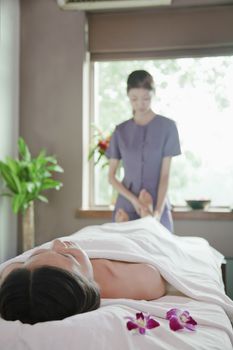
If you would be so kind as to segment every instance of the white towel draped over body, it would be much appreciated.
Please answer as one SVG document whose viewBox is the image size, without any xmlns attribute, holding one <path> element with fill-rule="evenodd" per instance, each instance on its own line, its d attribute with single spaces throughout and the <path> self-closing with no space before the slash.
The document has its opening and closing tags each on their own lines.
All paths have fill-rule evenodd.
<svg viewBox="0 0 233 350">
<path fill-rule="evenodd" d="M 32 326 L 22 324 L 18 321 L 14 322 L 7 322 L 0 319 L 0 349 L 3 343 L 5 349 L 27 349 L 25 348 L 47 350 L 52 349 L 63 350 L 69 343 L 69 349 L 78 349 L 80 344 L 82 349 L 126 349 L 182 349 L 211 349 L 228 350 L 232 349 L 233 335 L 230 322 L 223 310 L 228 314 L 229 318 L 233 321 L 233 301 L 225 295 L 221 274 L 221 265 L 224 260 L 224 256 L 211 247 L 205 239 L 194 237 L 181 237 L 172 234 L 152 217 L 147 217 L 138 220 L 121 223 L 110 223 L 98 226 L 89 226 L 70 236 L 65 236 L 59 239 L 76 242 L 85 250 L 90 258 L 101 258 L 131 262 L 146 262 L 158 268 L 161 274 L 169 283 L 186 296 L 165 296 L 157 300 L 148 302 L 125 299 L 108 299 L 102 300 L 100 309 L 84 314 L 73 316 L 63 320 L 41 323 Z M 156 316 L 162 325 L 145 337 L 131 337 L 125 326 L 125 315 L 132 316 L 140 310 Z M 198 330 L 191 336 L 186 332 L 181 333 L 169 331 L 168 323 L 165 319 L 166 311 L 174 307 L 178 307 L 189 310 L 198 323 Z M 37 247 L 0 265 L 0 271 L 8 264 L 14 261 L 24 261 Z M 41 245 L 44 248 L 51 248 L 51 242 Z M 88 335 L 91 329 L 92 338 Z"/>
<path fill-rule="evenodd" d="M 88 226 L 72 236 L 72 240 L 77 235 L 79 245 L 88 252 L 87 253 L 90 258 L 104 258 L 123 261 L 134 262 L 146 262 L 151 264 L 158 268 L 162 276 L 172 285 L 178 290 L 190 297 L 197 300 L 210 302 L 222 306 L 233 322 L 233 303 L 231 299 L 225 295 L 221 272 L 221 265 L 224 260 L 224 256 L 210 246 L 205 239 L 197 237 L 181 237 L 172 234 L 152 217 L 145 217 L 147 218 L 121 223 L 112 223 L 99 226 Z"/>
</svg>

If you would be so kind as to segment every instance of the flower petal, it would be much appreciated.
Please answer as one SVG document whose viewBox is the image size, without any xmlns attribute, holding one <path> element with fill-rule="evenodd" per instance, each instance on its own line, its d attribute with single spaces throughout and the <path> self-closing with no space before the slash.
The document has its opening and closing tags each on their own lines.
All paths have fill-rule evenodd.
<svg viewBox="0 0 233 350">
<path fill-rule="evenodd" d="M 160 323 L 155 320 L 152 318 L 151 318 L 147 321 L 146 326 L 147 327 L 145 328 L 150 329 L 160 326 Z"/>
<path fill-rule="evenodd" d="M 180 323 L 178 318 L 175 316 L 174 316 L 170 318 L 170 322 L 169 323 L 171 330 L 176 331 L 184 328 L 182 324 Z"/>
<path fill-rule="evenodd" d="M 167 320 L 170 320 L 171 317 L 176 316 L 177 316 L 177 314 L 180 310 L 176 308 L 172 308 L 174 309 L 171 309 L 167 312 L 166 317 Z"/>
<path fill-rule="evenodd" d="M 183 326 L 186 328 L 191 331 L 195 331 L 196 330 L 196 326 L 192 324 L 188 323 L 187 323 Z"/>
<path fill-rule="evenodd" d="M 190 324 L 191 324 L 195 326 L 197 325 L 197 323 L 190 315 L 187 322 L 185 323 Z"/>
<path fill-rule="evenodd" d="M 130 331 L 134 329 L 137 329 L 138 327 L 139 326 L 135 323 L 131 321 L 128 321 L 126 325 L 128 330 Z"/>
<path fill-rule="evenodd" d="M 139 333 L 143 335 L 146 333 L 146 329 L 143 327 L 139 327 Z"/>
<path fill-rule="evenodd" d="M 141 311 L 140 313 L 136 313 L 136 318 L 137 320 L 141 318 L 143 321 L 144 319 L 144 315 Z"/>
<path fill-rule="evenodd" d="M 182 312 L 182 316 L 184 316 L 188 319 L 190 317 L 190 313 L 186 310 Z"/>
</svg>

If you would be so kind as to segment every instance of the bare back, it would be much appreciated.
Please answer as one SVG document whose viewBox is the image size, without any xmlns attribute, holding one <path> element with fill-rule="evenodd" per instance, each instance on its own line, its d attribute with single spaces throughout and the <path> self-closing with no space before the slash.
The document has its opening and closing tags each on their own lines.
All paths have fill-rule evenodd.
<svg viewBox="0 0 233 350">
<path fill-rule="evenodd" d="M 145 263 L 131 263 L 127 262 L 103 259 L 90 259 L 93 267 L 95 281 L 99 284 L 101 296 L 103 298 L 123 298 L 139 300 L 151 300 L 159 298 L 165 294 L 165 283 L 158 270 L 154 267 Z"/>
</svg>

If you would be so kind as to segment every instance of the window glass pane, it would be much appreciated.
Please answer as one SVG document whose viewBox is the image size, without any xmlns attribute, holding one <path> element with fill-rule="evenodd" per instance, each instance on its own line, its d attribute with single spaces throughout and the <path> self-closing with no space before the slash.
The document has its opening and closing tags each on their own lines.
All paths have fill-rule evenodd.
<svg viewBox="0 0 233 350">
<path fill-rule="evenodd" d="M 187 58 L 140 61 L 127 61 L 95 62 L 94 69 L 95 92 L 94 97 L 94 123 L 100 127 L 106 133 L 112 131 L 117 124 L 132 117 L 132 113 L 126 93 L 126 78 L 135 69 L 146 69 L 153 75 L 156 85 L 156 96 L 153 102 L 154 111 L 176 121 L 180 136 L 182 148 L 182 155 L 173 158 L 169 190 L 169 196 L 173 205 L 184 205 L 187 198 L 210 198 L 213 205 L 224 205 L 233 206 L 233 159 L 232 155 L 233 145 L 233 56 L 225 56 L 221 57 Z M 107 180 L 107 167 L 103 168 L 98 164 L 94 169 L 94 200 L 96 205 L 109 205 L 112 200 L 112 191 Z"/>
</svg>

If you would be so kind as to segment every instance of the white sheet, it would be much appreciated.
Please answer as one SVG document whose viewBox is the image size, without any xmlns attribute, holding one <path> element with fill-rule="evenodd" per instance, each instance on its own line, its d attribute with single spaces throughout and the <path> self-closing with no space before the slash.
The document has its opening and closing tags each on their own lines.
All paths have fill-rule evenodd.
<svg viewBox="0 0 233 350">
<path fill-rule="evenodd" d="M 61 321 L 56 321 L 37 324 L 33 326 L 22 324 L 18 321 L 14 322 L 6 322 L 0 318 L 0 348 L 5 350 L 16 349 L 40 349 L 47 350 L 54 349 L 58 350 L 71 349 L 93 349 L 97 350 L 114 349 L 134 350 L 141 349 L 185 349 L 215 349 L 228 350 L 232 349 L 233 339 L 232 327 L 226 313 L 233 320 L 233 302 L 225 295 L 219 267 L 224 257 L 211 247 L 204 239 L 191 237 L 179 237 L 171 234 L 165 229 L 153 218 L 147 218 L 120 224 L 107 224 L 100 226 L 90 226 L 69 237 L 62 238 L 77 241 L 87 252 L 90 258 L 104 258 L 136 262 L 147 262 L 156 266 L 168 282 L 187 295 L 187 297 L 167 296 L 151 302 L 121 299 L 115 300 L 104 300 L 100 309 L 86 314 L 73 316 Z M 169 328 L 168 323 L 165 319 L 166 312 L 173 307 L 188 309 L 198 323 L 197 332 L 172 332 Z M 161 326 L 149 332 L 146 336 L 132 335 L 126 328 L 125 316 L 134 316 L 137 311 L 149 312 L 160 322 Z M 27 252 L 13 260 L 23 261 L 31 252 Z M 0 269 L 7 265 L 12 260 L 1 265 Z M 46 243 L 43 247 L 49 247 L 51 243 Z"/>
</svg>

